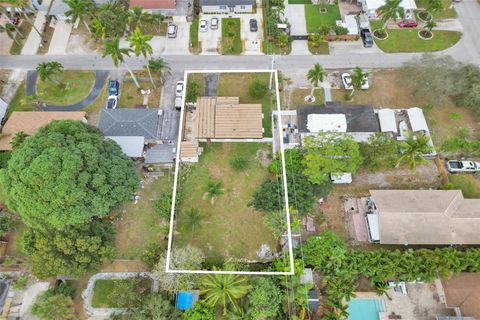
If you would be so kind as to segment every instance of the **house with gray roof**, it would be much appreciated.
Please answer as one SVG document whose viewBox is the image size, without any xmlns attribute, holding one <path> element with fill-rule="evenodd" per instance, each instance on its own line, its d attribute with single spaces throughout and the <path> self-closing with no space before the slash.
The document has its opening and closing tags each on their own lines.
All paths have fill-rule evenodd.
<svg viewBox="0 0 480 320">
<path fill-rule="evenodd" d="M 143 158 L 146 163 L 174 163 L 176 150 L 175 145 L 176 136 L 171 124 L 175 118 L 170 112 L 158 109 L 121 109 L 103 109 L 100 115 L 99 129 L 105 136 L 105 137 L 114 141 L 120 146 L 126 155 L 135 158 Z M 172 113 L 179 113 L 173 110 Z"/>
<path fill-rule="evenodd" d="M 256 3 L 255 0 L 200 0 L 199 3 L 201 7 L 203 13 L 211 14 L 214 13 L 222 14 L 243 13 L 253 13 L 253 7 Z"/>
</svg>

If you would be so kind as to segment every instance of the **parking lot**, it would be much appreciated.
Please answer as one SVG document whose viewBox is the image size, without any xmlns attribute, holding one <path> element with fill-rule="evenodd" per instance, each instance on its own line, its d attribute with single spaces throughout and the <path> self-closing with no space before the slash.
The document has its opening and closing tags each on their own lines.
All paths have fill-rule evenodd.
<svg viewBox="0 0 480 320">
<path fill-rule="evenodd" d="M 207 20 L 208 24 L 207 30 L 203 32 L 199 30 L 199 40 L 202 46 L 202 53 L 200 54 L 206 55 L 219 54 L 218 52 L 219 44 L 221 40 L 221 21 L 222 15 L 207 14 L 209 15 L 201 14 L 199 19 L 203 19 Z M 211 27 L 211 20 L 213 17 L 217 17 L 219 21 L 218 24 L 218 28 L 214 30 Z"/>
<path fill-rule="evenodd" d="M 177 25 L 177 34 L 175 38 L 166 38 L 165 43 L 165 49 L 163 54 L 168 54 L 172 55 L 179 54 L 189 54 L 189 41 L 190 23 L 184 22 L 175 22 L 175 25 Z"/>
</svg>

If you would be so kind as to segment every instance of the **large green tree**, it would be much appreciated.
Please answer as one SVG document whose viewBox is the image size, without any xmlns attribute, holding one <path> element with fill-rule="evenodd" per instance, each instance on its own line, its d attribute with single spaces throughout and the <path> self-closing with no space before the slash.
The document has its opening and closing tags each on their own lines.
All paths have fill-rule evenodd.
<svg viewBox="0 0 480 320">
<path fill-rule="evenodd" d="M 364 163 L 367 170 L 373 172 L 377 172 L 383 169 L 390 168 L 394 168 L 397 163 L 399 155 L 399 145 L 397 140 L 390 138 L 387 134 L 383 133 L 377 133 L 371 136 L 366 142 L 361 144 L 360 148 L 362 155 L 365 159 Z"/>
<path fill-rule="evenodd" d="M 74 227 L 69 227 L 62 231 L 52 229 L 47 231 L 29 228 L 25 233 L 22 239 L 22 247 L 26 254 L 30 256 L 30 261 L 33 274 L 40 278 L 44 278 L 61 274 L 79 276 L 97 267 L 101 264 L 113 258 L 114 254 L 114 242 L 115 230 L 111 221 L 99 221 L 95 219 L 91 222 Z"/>
<path fill-rule="evenodd" d="M 146 67 L 152 84 L 155 89 L 156 86 L 153 80 L 148 61 L 148 57 L 152 55 L 153 51 L 152 47 L 148 42 L 152 40 L 153 36 L 148 34 L 144 35 L 138 26 L 135 30 L 127 39 L 134 53 L 137 57 L 141 55 L 144 57 L 146 63 Z"/>
<path fill-rule="evenodd" d="M 61 73 L 65 70 L 64 69 L 63 65 L 58 62 L 52 61 L 48 62 L 44 62 L 39 64 L 36 69 L 39 77 L 43 81 L 51 80 L 58 84 L 59 84 L 58 80 L 52 79 L 53 76 Z"/>
<path fill-rule="evenodd" d="M 403 0 L 386 0 L 384 4 L 378 8 L 378 12 L 380 17 L 383 24 L 383 29 L 386 29 L 388 21 L 391 20 L 395 21 L 397 17 L 399 17 L 403 19 L 405 16 L 405 12 L 404 8 L 400 5 L 402 1 Z"/>
<path fill-rule="evenodd" d="M 45 229 L 54 228 L 61 230 L 71 225 L 78 225 L 87 222 L 93 217 L 102 217 L 122 203 L 130 199 L 138 186 L 138 178 L 132 161 L 123 154 L 119 146 L 111 140 L 106 140 L 98 130 L 81 122 L 68 120 L 69 121 L 54 121 L 42 128 L 34 135 L 25 140 L 20 146 L 14 149 L 7 168 L 0 171 L 0 181 L 6 194 L 8 207 L 19 213 L 28 227 Z"/>
<path fill-rule="evenodd" d="M 77 319 L 78 317 L 75 312 L 72 299 L 71 297 L 61 294 L 56 294 L 53 290 L 48 290 L 38 297 L 35 303 L 32 307 L 32 314 L 38 317 L 39 320 L 62 320 Z"/>
<path fill-rule="evenodd" d="M 70 23 L 76 23 L 77 20 L 83 24 L 91 35 L 91 31 L 89 25 L 85 19 L 92 16 L 96 5 L 93 0 L 62 0 L 67 4 L 69 8 L 65 13 L 65 16 L 67 16 Z"/>
<path fill-rule="evenodd" d="M 305 166 L 304 173 L 313 184 L 322 184 L 329 180 L 329 173 L 346 172 L 355 173 L 363 162 L 363 158 L 360 153 L 359 149 L 359 145 L 349 134 L 330 132 L 322 132 L 318 134 L 305 137 L 304 141 L 304 145 L 306 152 L 304 156 L 304 164 Z"/>
<path fill-rule="evenodd" d="M 319 63 L 315 63 L 312 69 L 310 69 L 307 73 L 307 79 L 311 82 L 312 86 L 312 90 L 311 91 L 310 96 L 313 96 L 314 91 L 316 87 L 318 87 L 319 83 L 323 82 L 324 78 L 327 76 L 327 72 L 325 70 Z"/>
<path fill-rule="evenodd" d="M 400 143 L 400 157 L 397 164 L 406 163 L 410 169 L 410 170 L 415 171 L 418 164 L 426 163 L 426 161 L 423 155 L 431 153 L 435 149 L 429 144 L 430 138 L 428 135 L 421 133 L 417 133 L 415 136 L 411 131 L 408 132 L 406 140 Z"/>
<path fill-rule="evenodd" d="M 269 318 L 274 318 L 280 310 L 281 305 L 283 300 L 283 296 L 280 289 L 272 278 L 264 277 L 259 277 L 252 280 L 252 285 L 253 289 L 249 295 L 249 299 L 251 304 L 252 310 L 251 315 L 253 319 L 257 319 L 259 320 Z"/>
</svg>

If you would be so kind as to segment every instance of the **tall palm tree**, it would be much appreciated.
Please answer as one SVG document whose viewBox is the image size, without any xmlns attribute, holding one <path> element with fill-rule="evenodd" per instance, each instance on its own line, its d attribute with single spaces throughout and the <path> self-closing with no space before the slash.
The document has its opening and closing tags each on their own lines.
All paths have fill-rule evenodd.
<svg viewBox="0 0 480 320">
<path fill-rule="evenodd" d="M 315 63 L 312 69 L 310 69 L 307 73 L 307 78 L 312 84 L 312 89 L 310 95 L 311 96 L 313 96 L 314 91 L 317 86 L 318 88 L 319 82 L 323 82 L 324 78 L 326 77 L 327 73 L 323 67 L 318 63 Z"/>
<path fill-rule="evenodd" d="M 164 16 L 160 13 L 152 13 L 150 18 L 152 22 L 158 24 L 155 27 L 155 28 L 158 33 L 159 31 L 160 26 L 164 19 Z"/>
<path fill-rule="evenodd" d="M 147 22 L 152 20 L 152 16 L 150 13 L 143 11 L 142 7 L 136 6 L 134 6 L 130 11 L 128 17 L 128 25 L 130 29 L 130 30 L 134 30 L 138 27 L 142 27 L 142 22 Z"/>
<path fill-rule="evenodd" d="M 397 17 L 401 17 L 403 20 L 405 16 L 405 11 L 403 7 L 400 6 L 402 0 L 386 0 L 384 5 L 378 8 L 379 15 L 383 24 L 383 29 L 386 29 L 388 21 L 390 20 L 394 20 L 395 21 Z"/>
<path fill-rule="evenodd" d="M 69 22 L 74 24 L 77 20 L 84 24 L 90 34 L 92 33 L 88 24 L 84 18 L 92 16 L 92 11 L 95 7 L 95 4 L 93 0 L 62 0 L 67 4 L 69 8 L 64 14 L 69 18 Z"/>
<path fill-rule="evenodd" d="M 425 24 L 424 29 L 424 30 L 428 31 L 428 33 L 432 34 L 432 29 L 436 27 L 437 25 L 433 18 L 431 19 Z"/>
<path fill-rule="evenodd" d="M 161 83 L 163 84 L 164 80 L 165 73 L 172 74 L 171 69 L 167 62 L 163 59 L 161 58 L 155 59 L 153 58 L 148 61 L 148 66 L 153 73 L 159 78 Z"/>
<path fill-rule="evenodd" d="M 0 33 L 1 33 L 5 32 L 9 38 L 13 40 L 18 46 L 21 46 L 21 44 L 16 38 L 13 32 L 13 30 L 16 30 L 15 25 L 11 23 L 7 23 L 3 26 L 4 25 L 0 25 Z M 17 32 L 21 35 L 19 36 L 23 37 L 23 36 L 18 30 Z"/>
<path fill-rule="evenodd" d="M 200 223 L 202 218 L 200 214 L 200 211 L 196 208 L 192 208 L 186 212 L 186 218 L 188 221 L 188 223 L 191 227 L 191 231 L 193 234 L 195 227 L 200 227 Z"/>
<path fill-rule="evenodd" d="M 133 72 L 124 59 L 125 55 L 129 57 L 132 50 L 129 48 L 120 48 L 119 43 L 119 37 L 114 37 L 111 41 L 105 40 L 104 43 L 104 48 L 103 57 L 110 55 L 115 66 L 115 67 L 119 67 L 119 63 L 125 65 L 137 87 L 140 88 L 140 86 Z"/>
<path fill-rule="evenodd" d="M 406 140 L 400 143 L 400 153 L 401 155 L 398 161 L 397 165 L 401 164 L 402 162 L 406 162 L 411 170 L 415 171 L 418 163 L 423 163 L 427 160 L 422 156 L 431 152 L 432 148 L 429 144 L 430 139 L 428 135 L 422 133 L 418 133 L 414 136 L 410 130 L 407 134 Z"/>
<path fill-rule="evenodd" d="M 153 50 L 150 44 L 148 42 L 154 37 L 151 35 L 143 35 L 138 25 L 135 30 L 131 35 L 132 36 L 127 37 L 127 40 L 130 44 L 130 48 L 133 48 L 133 52 L 137 57 L 141 55 L 144 57 L 149 76 L 152 84 L 156 89 L 156 86 L 153 80 L 147 58 L 149 56 L 153 54 Z"/>
<path fill-rule="evenodd" d="M 52 61 L 48 62 L 44 62 L 39 64 L 36 69 L 38 73 L 38 75 L 42 81 L 51 80 L 58 84 L 59 84 L 58 80 L 52 78 L 54 75 L 62 73 L 64 69 L 63 65 L 60 63 L 55 61 Z"/>
<path fill-rule="evenodd" d="M 34 24 L 34 23 L 30 18 L 27 11 L 33 10 L 32 9 L 30 5 L 30 0 L 8 0 L 8 2 L 11 6 L 11 12 L 14 12 L 14 9 L 18 9 L 24 16 L 27 21 L 33 28 L 38 34 L 43 39 L 42 34 Z M 40 46 L 44 47 L 41 41 Z"/>
<path fill-rule="evenodd" d="M 230 274 L 211 274 L 201 278 L 201 288 L 202 286 L 201 294 L 205 296 L 205 302 L 212 307 L 219 305 L 223 306 L 223 315 L 227 315 L 227 308 L 230 304 L 234 309 L 238 311 L 238 308 L 237 300 L 241 298 L 247 294 L 251 287 L 248 283 L 248 278 L 240 275 Z"/>
<path fill-rule="evenodd" d="M 351 76 L 351 80 L 352 90 L 350 94 L 350 98 L 352 97 L 355 90 L 360 90 L 363 84 L 364 85 L 368 79 L 368 73 L 363 71 L 360 67 L 355 67 L 352 75 Z"/>
<path fill-rule="evenodd" d="M 429 1 L 424 1 L 424 10 L 428 13 L 427 18 L 430 21 L 433 16 L 433 14 L 442 10 L 443 10 L 443 0 L 427 0 Z"/>
</svg>

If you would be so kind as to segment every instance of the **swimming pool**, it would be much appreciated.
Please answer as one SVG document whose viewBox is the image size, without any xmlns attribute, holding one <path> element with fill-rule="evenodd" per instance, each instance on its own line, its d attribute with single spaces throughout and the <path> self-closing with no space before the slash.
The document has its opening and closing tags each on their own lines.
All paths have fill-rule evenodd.
<svg viewBox="0 0 480 320">
<path fill-rule="evenodd" d="M 352 299 L 348 304 L 348 311 L 350 320 L 379 320 L 379 312 L 385 312 L 385 305 L 383 300 L 367 299 Z"/>
</svg>

